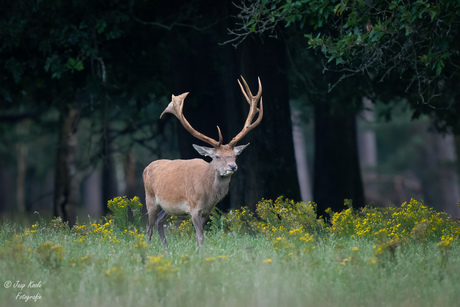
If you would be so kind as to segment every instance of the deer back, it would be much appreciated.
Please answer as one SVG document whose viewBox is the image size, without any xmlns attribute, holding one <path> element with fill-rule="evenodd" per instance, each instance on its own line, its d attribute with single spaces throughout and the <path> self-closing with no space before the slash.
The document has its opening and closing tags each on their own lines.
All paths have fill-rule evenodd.
<svg viewBox="0 0 460 307">
<path fill-rule="evenodd" d="M 224 177 L 220 178 L 212 164 L 200 159 L 194 159 L 190 160 L 158 160 L 151 163 L 144 171 L 143 175 L 146 194 L 154 199 L 167 213 L 172 215 L 189 214 L 198 206 L 206 211 L 208 206 L 210 211 L 213 206 L 225 196 L 228 191 L 230 177 Z"/>
</svg>

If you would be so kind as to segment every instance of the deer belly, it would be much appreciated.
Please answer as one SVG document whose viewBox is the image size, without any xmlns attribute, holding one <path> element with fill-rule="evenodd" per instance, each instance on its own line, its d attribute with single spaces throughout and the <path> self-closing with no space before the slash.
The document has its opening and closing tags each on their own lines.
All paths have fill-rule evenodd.
<svg viewBox="0 0 460 307">
<path fill-rule="evenodd" d="M 164 201 L 157 199 L 157 202 L 164 211 L 169 215 L 176 215 L 174 216 L 181 215 L 186 215 L 190 214 L 190 207 L 188 203 L 175 203 Z"/>
</svg>

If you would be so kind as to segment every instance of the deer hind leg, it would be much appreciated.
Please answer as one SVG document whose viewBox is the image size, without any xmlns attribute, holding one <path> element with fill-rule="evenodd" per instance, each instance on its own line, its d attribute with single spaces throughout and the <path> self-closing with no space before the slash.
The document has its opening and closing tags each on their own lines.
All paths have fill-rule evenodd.
<svg viewBox="0 0 460 307">
<path fill-rule="evenodd" d="M 209 219 L 209 215 L 203 217 L 201 217 L 202 227 L 203 228 L 203 230 L 206 225 Z"/>
<path fill-rule="evenodd" d="M 157 215 L 155 226 L 156 227 L 161 239 L 163 245 L 167 250 L 168 248 L 168 246 L 167 241 L 165 237 L 164 230 L 164 222 L 169 216 L 166 212 L 162 210 Z"/>
<path fill-rule="evenodd" d="M 153 229 L 157 219 L 157 214 L 159 206 L 156 202 L 154 198 L 148 195 L 146 197 L 146 205 L 148 213 L 148 222 L 146 227 L 146 231 L 148 238 L 148 242 L 150 242 L 152 237 Z"/>
</svg>

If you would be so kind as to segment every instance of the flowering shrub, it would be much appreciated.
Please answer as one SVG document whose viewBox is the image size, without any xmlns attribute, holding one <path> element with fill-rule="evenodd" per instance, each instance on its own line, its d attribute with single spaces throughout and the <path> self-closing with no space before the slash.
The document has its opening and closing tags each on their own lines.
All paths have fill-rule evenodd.
<svg viewBox="0 0 460 307">
<path fill-rule="evenodd" d="M 70 230 L 67 222 L 63 222 L 61 217 L 54 217 L 47 226 L 48 229 L 52 229 L 56 231 L 66 231 L 66 232 Z M 37 228 L 37 224 L 33 224 L 35 225 L 32 225 L 32 229 L 31 232 L 34 232 L 35 229 L 35 232 Z"/>
<path fill-rule="evenodd" d="M 38 228 L 38 223 L 36 223 L 32 225 L 31 228 L 25 228 L 24 232 L 24 236 L 25 234 L 26 236 L 30 234 L 36 233 Z"/>
<path fill-rule="evenodd" d="M 63 245 L 54 245 L 54 242 L 47 241 L 38 246 L 35 253 L 37 260 L 44 266 L 50 269 L 50 271 L 54 271 L 60 267 L 62 263 L 63 257 Z"/>
<path fill-rule="evenodd" d="M 439 248 L 441 256 L 440 259 L 443 266 L 446 266 L 449 255 L 452 248 L 452 244 L 458 237 L 454 239 L 455 238 L 451 235 L 446 235 L 442 236 L 441 241 L 437 243 L 437 247 Z"/>
<path fill-rule="evenodd" d="M 270 234 L 277 229 L 286 232 L 295 229 L 301 229 L 302 231 L 311 232 L 318 230 L 324 226 L 324 221 L 317 219 L 316 208 L 316 204 L 310 202 L 306 203 L 302 202 L 295 202 L 292 200 L 282 198 L 284 197 L 280 197 L 275 200 L 263 200 L 258 203 L 255 211 L 260 220 L 257 224 L 257 230 L 263 233 Z"/>
<path fill-rule="evenodd" d="M 414 240 L 418 242 L 424 242 L 428 240 L 436 240 L 445 235 L 451 235 L 457 239 L 460 234 L 460 229 L 457 224 L 445 213 L 438 212 L 418 201 L 413 199 L 408 203 L 404 203 L 399 207 L 378 208 L 370 207 L 365 207 L 359 212 L 353 212 L 351 208 L 338 213 L 333 213 L 332 224 L 332 232 L 338 236 L 345 236 L 369 238 L 375 238 L 385 232 L 386 239 L 390 240 L 403 241 Z"/>
<path fill-rule="evenodd" d="M 8 264 L 9 267 L 14 270 L 19 268 L 22 269 L 28 264 L 30 263 L 29 255 L 32 251 L 31 247 L 27 247 L 23 240 L 21 235 L 14 234 L 12 238 L 6 242 L 5 246 L 0 246 L 0 260 Z M 14 259 L 14 261 L 7 261 L 10 259 Z"/>
<path fill-rule="evenodd" d="M 253 230 L 255 224 L 254 213 L 250 211 L 246 206 L 239 209 L 231 209 L 228 213 L 224 213 L 215 206 L 211 212 L 207 226 L 212 233 L 229 232 L 241 234 L 254 233 Z M 195 231 L 191 217 L 184 218 L 172 216 L 168 218 L 166 225 L 174 236 L 175 235 L 191 237 L 195 236 Z"/>
<path fill-rule="evenodd" d="M 142 216 L 142 209 L 143 205 L 140 202 L 138 197 L 136 196 L 130 200 L 125 196 L 117 197 L 113 199 L 108 201 L 108 208 L 113 212 L 116 224 L 119 229 L 123 230 L 128 229 L 130 225 L 129 220 L 129 210 L 132 212 L 133 220 L 132 226 L 136 229 L 140 229 L 140 223 Z"/>
<path fill-rule="evenodd" d="M 165 224 L 165 227 L 170 231 L 172 235 L 179 236 L 184 236 L 192 238 L 195 234 L 195 230 L 193 224 L 191 216 L 189 217 L 183 218 L 185 217 L 180 217 L 170 216 L 167 220 Z"/>
<path fill-rule="evenodd" d="M 77 259 L 71 259 L 69 262 L 69 267 L 75 267 L 81 269 L 82 269 L 88 266 L 91 266 L 94 262 L 93 256 L 89 254 L 86 255 Z"/>
<path fill-rule="evenodd" d="M 80 236 L 73 242 L 83 242 L 89 237 L 95 238 L 99 241 L 103 242 L 108 241 L 112 243 L 121 243 L 117 235 L 119 229 L 114 225 L 114 220 L 109 218 L 105 223 L 101 221 L 100 223 L 94 222 L 90 224 L 85 224 L 77 225 L 73 228 L 75 233 Z M 124 232 L 120 233 L 123 234 Z"/>
<path fill-rule="evenodd" d="M 330 227 L 326 227 L 324 220 L 316 218 L 316 205 L 312 203 L 295 202 L 291 200 L 280 197 L 275 200 L 263 200 L 258 203 L 254 214 L 246 207 L 232 210 L 226 214 L 216 209 L 212 211 L 210 219 L 210 231 L 215 232 L 261 235 L 271 241 L 275 249 L 289 255 L 295 255 L 308 252 L 316 248 L 315 243 L 315 237 L 320 234 L 324 236 L 330 235 L 343 238 L 366 238 L 375 241 L 374 250 L 375 257 L 370 262 L 375 262 L 384 258 L 394 259 L 396 248 L 411 241 L 423 243 L 428 241 L 439 240 L 443 237 L 443 242 L 447 242 L 443 236 L 449 237 L 453 241 L 459 240 L 460 230 L 457 222 L 452 221 L 447 214 L 436 211 L 420 202 L 413 199 L 408 203 L 404 203 L 399 207 L 378 208 L 370 206 L 365 207 L 359 211 L 354 211 L 351 207 L 351 200 L 345 200 L 345 205 L 349 208 L 337 213 L 329 213 L 332 217 Z M 173 234 L 177 235 L 193 237 L 195 233 L 191 219 L 179 220 L 172 216 L 169 220 L 169 228 Z"/>
<path fill-rule="evenodd" d="M 144 264 L 146 261 L 147 253 L 149 248 L 148 244 L 144 241 L 145 235 L 143 234 L 134 233 L 135 241 L 135 243 L 132 248 L 135 254 L 139 254 L 140 259 L 138 260 Z"/>
<path fill-rule="evenodd" d="M 254 233 L 254 225 L 255 227 L 254 218 L 254 214 L 248 208 L 244 206 L 239 209 L 234 209 L 230 210 L 228 214 L 223 214 L 221 217 L 221 227 L 223 232 L 231 232 L 241 234 L 246 234 L 250 233 L 250 234 Z"/>
<path fill-rule="evenodd" d="M 353 213 L 351 208 L 349 208 L 341 212 L 333 214 L 332 221 L 332 229 L 334 233 L 340 236 L 353 236 L 355 232 L 355 226 Z"/>
</svg>

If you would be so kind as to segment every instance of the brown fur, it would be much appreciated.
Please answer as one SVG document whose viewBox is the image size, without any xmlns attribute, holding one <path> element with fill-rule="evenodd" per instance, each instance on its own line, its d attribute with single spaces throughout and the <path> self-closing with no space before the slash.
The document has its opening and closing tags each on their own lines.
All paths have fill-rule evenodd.
<svg viewBox="0 0 460 307">
<path fill-rule="evenodd" d="M 147 232 L 150 242 L 154 225 L 155 225 L 166 248 L 167 242 L 164 235 L 163 224 L 164 220 L 170 215 L 178 216 L 183 215 L 191 215 L 197 234 L 198 245 L 204 244 L 203 228 L 208 219 L 212 209 L 228 192 L 231 176 L 237 168 L 235 161 L 237 156 L 247 145 L 232 147 L 223 145 L 216 149 L 212 148 L 201 147 L 194 145 L 201 154 L 210 156 L 214 159 L 209 163 L 201 159 L 183 160 L 158 160 L 153 162 L 145 168 L 143 175 L 146 197 L 146 205 L 149 217 L 148 219 Z M 160 207 L 165 211 L 163 213 L 157 214 Z"/>
</svg>

